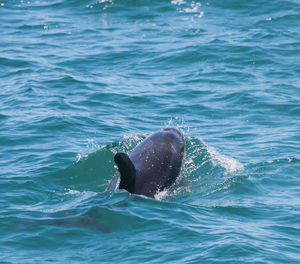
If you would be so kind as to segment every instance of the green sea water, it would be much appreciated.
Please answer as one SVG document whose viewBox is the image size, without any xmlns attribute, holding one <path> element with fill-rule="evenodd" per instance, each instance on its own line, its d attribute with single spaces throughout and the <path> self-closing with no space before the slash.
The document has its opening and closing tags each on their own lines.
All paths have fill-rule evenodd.
<svg viewBox="0 0 300 264">
<path fill-rule="evenodd" d="M 99 0 L 0 0 L 0 7 L 0 211 L 0 263 L 300 263 L 300 13 L 300 2 L 296 0 L 262 1 L 213 0 L 203 1 L 177 0 Z M 117 151 L 129 152 L 148 136 L 168 126 L 179 127 L 185 134 L 186 151 L 180 175 L 174 185 L 156 195 L 156 199 L 131 194 L 123 190 L 107 191 L 107 186 L 117 171 L 112 158 Z"/>
</svg>

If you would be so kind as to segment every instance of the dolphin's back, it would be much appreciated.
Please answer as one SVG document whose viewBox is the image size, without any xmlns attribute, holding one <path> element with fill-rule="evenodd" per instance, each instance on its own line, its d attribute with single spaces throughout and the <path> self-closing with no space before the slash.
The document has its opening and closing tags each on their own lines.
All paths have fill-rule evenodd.
<svg viewBox="0 0 300 264">
<path fill-rule="evenodd" d="M 117 153 L 115 156 L 115 162 L 116 162 L 120 173 L 117 174 L 113 179 L 109 187 L 110 191 L 116 188 L 125 189 L 132 193 L 145 195 L 153 198 L 156 193 L 172 185 L 175 181 L 180 171 L 185 147 L 184 135 L 178 130 L 174 128 L 167 128 L 162 131 L 153 134 L 137 146 L 128 157 L 125 153 Z"/>
<path fill-rule="evenodd" d="M 136 147 L 129 157 L 136 169 L 135 190 L 135 194 L 141 194 L 152 197 L 159 191 L 172 185 L 179 174 L 184 152 L 184 139 L 182 134 L 179 130 L 171 128 L 163 130 L 152 135 Z"/>
</svg>

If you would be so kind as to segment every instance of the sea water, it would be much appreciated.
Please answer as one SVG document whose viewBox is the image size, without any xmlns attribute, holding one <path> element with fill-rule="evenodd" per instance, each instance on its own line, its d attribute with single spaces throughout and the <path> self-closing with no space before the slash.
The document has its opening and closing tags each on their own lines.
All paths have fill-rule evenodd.
<svg viewBox="0 0 300 264">
<path fill-rule="evenodd" d="M 179 0 L 0 0 L 0 7 L 0 226 L 0 263 L 300 263 L 300 257 L 300 39 L 300 2 L 296 0 L 267 1 L 263 0 L 213 0 L 201 1 Z M 129 152 L 144 138 L 168 126 L 178 127 L 185 133 L 186 151 L 180 176 L 172 187 L 159 193 L 152 199 L 119 190 L 112 192 L 105 190 L 116 171 L 112 156 L 118 151 Z"/>
</svg>

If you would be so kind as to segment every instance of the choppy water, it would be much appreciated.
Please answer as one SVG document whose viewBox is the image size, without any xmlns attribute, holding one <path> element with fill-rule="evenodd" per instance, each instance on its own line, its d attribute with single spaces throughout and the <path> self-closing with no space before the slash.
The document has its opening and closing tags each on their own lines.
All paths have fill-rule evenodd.
<svg viewBox="0 0 300 264">
<path fill-rule="evenodd" d="M 300 263 L 300 257 L 300 90 L 300 2 L 295 0 L 264 1 L 210 0 L 206 1 L 174 0 L 85 0 L 59 0 L 39 1 L 1 0 L 0 5 L 0 89 L 0 263 L 283 263 Z M 129 194 L 125 191 L 107 192 L 106 187 L 116 171 L 113 162 L 113 154 L 120 150 L 128 152 L 147 136 L 169 125 L 180 127 L 186 134 L 186 153 L 182 171 L 178 181 L 167 191 L 159 194 L 156 200 Z"/>
</svg>

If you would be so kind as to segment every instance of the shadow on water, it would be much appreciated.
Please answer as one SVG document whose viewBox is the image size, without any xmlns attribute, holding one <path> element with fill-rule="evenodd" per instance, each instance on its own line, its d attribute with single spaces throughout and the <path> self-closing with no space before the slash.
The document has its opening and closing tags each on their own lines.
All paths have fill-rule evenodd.
<svg viewBox="0 0 300 264">
<path fill-rule="evenodd" d="M 92 230 L 99 231 L 105 233 L 112 233 L 112 230 L 101 222 L 101 218 L 97 217 L 99 218 L 88 216 L 79 216 L 73 215 L 75 216 L 63 217 L 54 217 L 56 216 L 49 217 L 45 217 L 41 219 L 22 219 L 21 223 L 23 227 L 24 226 L 37 228 L 35 227 L 39 226 L 55 226 L 59 227 L 80 228 L 86 228 Z"/>
</svg>

